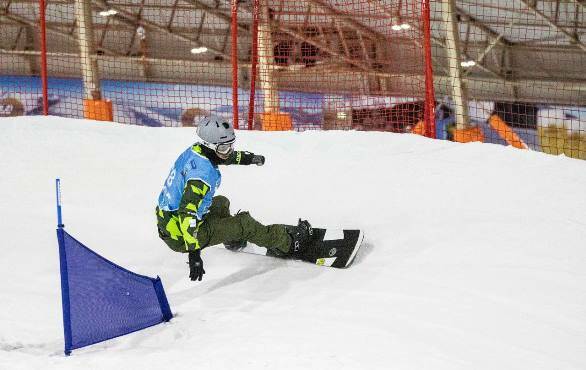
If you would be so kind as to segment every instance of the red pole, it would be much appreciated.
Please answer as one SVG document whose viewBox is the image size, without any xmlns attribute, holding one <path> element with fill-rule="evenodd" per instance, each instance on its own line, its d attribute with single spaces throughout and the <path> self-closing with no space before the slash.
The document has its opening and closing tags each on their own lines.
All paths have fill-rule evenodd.
<svg viewBox="0 0 586 370">
<path fill-rule="evenodd" d="M 233 116 L 234 128 L 237 129 L 239 128 L 238 116 L 238 43 L 238 27 L 237 19 L 238 5 L 238 0 L 232 0 L 231 9 L 232 22 L 231 23 L 231 37 L 232 46 L 231 50 L 232 74 L 233 81 L 232 81 Z"/>
<path fill-rule="evenodd" d="M 253 129 L 254 112 L 255 106 L 255 89 L 257 72 L 258 50 L 258 35 L 259 13 L 259 0 L 254 0 L 253 7 L 253 13 L 252 36 L 252 50 L 251 81 L 251 85 L 249 106 L 248 119 L 248 129 L 251 130 Z"/>
<path fill-rule="evenodd" d="M 46 28 L 45 5 L 45 0 L 40 0 L 40 20 L 41 42 L 41 75 L 42 85 L 43 107 L 43 114 L 48 116 L 48 93 L 47 70 L 47 59 L 46 36 Z"/>
<path fill-rule="evenodd" d="M 422 0 L 423 21 L 424 35 L 425 70 L 425 82 L 426 87 L 425 108 L 424 118 L 425 122 L 425 136 L 432 138 L 436 138 L 435 121 L 435 99 L 432 62 L 430 21 L 430 7 L 429 0 Z"/>
</svg>

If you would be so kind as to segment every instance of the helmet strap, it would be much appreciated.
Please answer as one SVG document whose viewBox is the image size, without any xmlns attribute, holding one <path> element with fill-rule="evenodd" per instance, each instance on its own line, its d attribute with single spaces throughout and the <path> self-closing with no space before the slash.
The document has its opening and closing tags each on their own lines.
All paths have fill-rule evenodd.
<svg viewBox="0 0 586 370">
<path fill-rule="evenodd" d="M 218 155 L 215 150 L 215 145 L 204 141 L 203 140 L 200 144 L 202 150 L 202 154 L 207 158 L 216 166 L 223 163 L 226 160 L 218 156 Z"/>
</svg>

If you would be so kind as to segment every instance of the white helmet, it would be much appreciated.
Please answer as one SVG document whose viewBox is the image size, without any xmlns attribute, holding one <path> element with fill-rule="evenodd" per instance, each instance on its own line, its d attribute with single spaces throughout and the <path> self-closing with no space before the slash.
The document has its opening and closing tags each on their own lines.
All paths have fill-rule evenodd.
<svg viewBox="0 0 586 370">
<path fill-rule="evenodd" d="M 196 132 L 198 136 L 202 139 L 203 145 L 215 151 L 220 158 L 225 159 L 233 152 L 233 145 L 236 139 L 233 125 L 230 120 L 217 116 L 204 116 L 199 119 Z"/>
</svg>

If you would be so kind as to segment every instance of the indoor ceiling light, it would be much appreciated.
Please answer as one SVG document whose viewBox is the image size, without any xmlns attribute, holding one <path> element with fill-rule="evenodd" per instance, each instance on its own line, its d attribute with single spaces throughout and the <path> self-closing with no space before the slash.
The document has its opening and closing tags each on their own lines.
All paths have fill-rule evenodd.
<svg viewBox="0 0 586 370">
<path fill-rule="evenodd" d="M 393 31 L 397 31 L 408 30 L 412 27 L 410 25 L 406 23 L 401 23 L 403 24 L 395 24 L 391 26 L 391 28 Z"/>
<path fill-rule="evenodd" d="M 199 47 L 195 48 L 192 48 L 191 51 L 192 54 L 199 54 L 204 53 L 208 51 L 207 47 Z"/>
<path fill-rule="evenodd" d="M 98 14 L 105 17 L 116 15 L 119 12 L 113 9 L 109 9 L 109 10 L 100 11 Z"/>
</svg>

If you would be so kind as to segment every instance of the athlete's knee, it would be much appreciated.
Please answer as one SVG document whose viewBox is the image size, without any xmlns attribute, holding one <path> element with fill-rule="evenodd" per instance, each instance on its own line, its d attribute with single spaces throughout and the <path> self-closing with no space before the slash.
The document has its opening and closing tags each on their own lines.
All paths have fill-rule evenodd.
<svg viewBox="0 0 586 370">
<path fill-rule="evenodd" d="M 253 218 L 248 211 L 242 211 L 237 213 L 237 214 L 233 216 L 238 222 L 244 230 L 248 230 L 252 229 L 258 225 L 258 221 Z"/>
<path fill-rule="evenodd" d="M 213 203 L 215 203 L 220 207 L 225 208 L 229 208 L 230 202 L 228 198 L 224 196 L 220 195 L 213 197 Z"/>
<path fill-rule="evenodd" d="M 228 198 L 224 196 L 218 195 L 220 196 L 215 196 L 212 201 L 212 204 L 210 208 L 210 212 L 221 218 L 228 217 L 230 214 L 230 202 Z"/>
<path fill-rule="evenodd" d="M 245 222 L 252 218 L 252 217 L 248 211 L 239 211 L 238 213 L 233 216 L 235 218 L 241 221 L 241 222 Z"/>
</svg>

